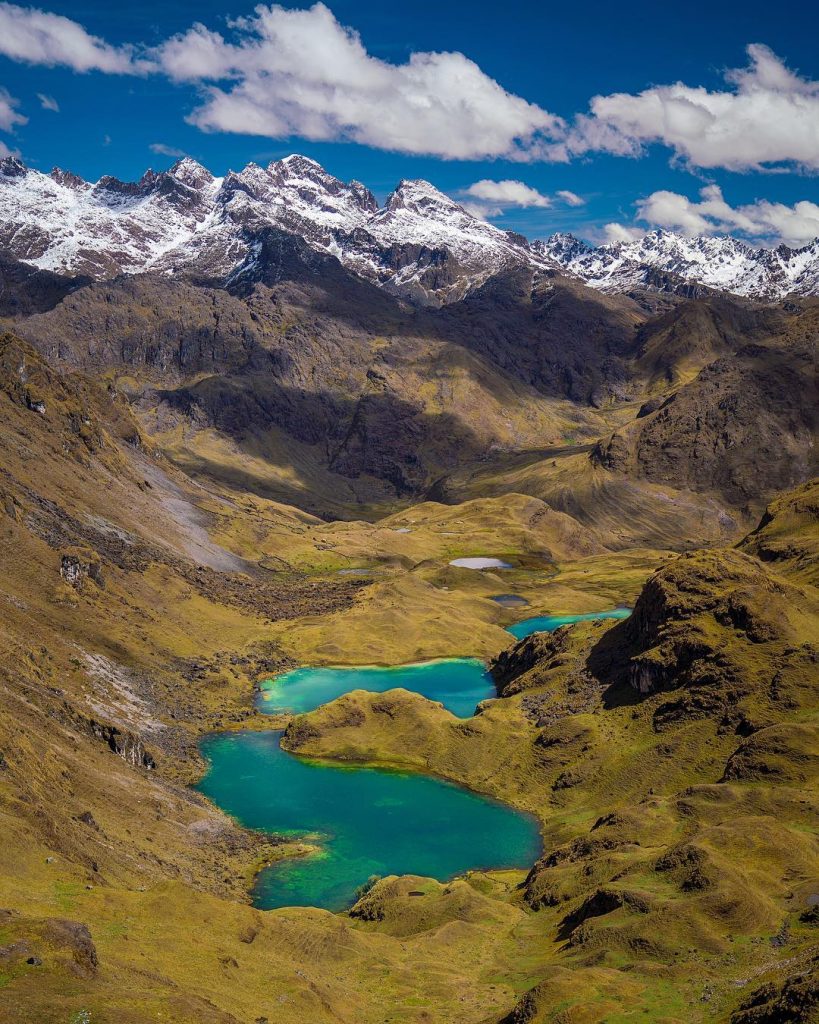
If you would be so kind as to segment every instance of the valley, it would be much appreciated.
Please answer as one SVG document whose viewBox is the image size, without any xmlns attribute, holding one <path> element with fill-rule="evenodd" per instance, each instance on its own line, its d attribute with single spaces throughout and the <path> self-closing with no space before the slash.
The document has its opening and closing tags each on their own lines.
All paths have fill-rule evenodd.
<svg viewBox="0 0 819 1024">
<path fill-rule="evenodd" d="M 0 688 L 0 1020 L 212 1024 L 517 1024 L 630 1022 L 757 1024 L 813 1020 L 817 1011 L 819 575 L 815 352 L 819 305 L 811 290 L 721 292 L 677 272 L 591 287 L 564 262 L 483 223 L 423 182 L 405 182 L 381 208 L 363 186 L 338 182 L 311 161 L 290 158 L 219 180 L 189 160 L 134 184 L 3 166 L 0 370 Z M 34 230 L 16 188 L 71 212 L 71 235 L 42 209 Z"/>
</svg>

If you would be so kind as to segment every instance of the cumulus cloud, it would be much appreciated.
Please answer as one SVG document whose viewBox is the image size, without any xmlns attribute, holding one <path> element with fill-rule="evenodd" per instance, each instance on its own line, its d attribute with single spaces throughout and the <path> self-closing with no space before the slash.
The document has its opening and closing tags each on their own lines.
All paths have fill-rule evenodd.
<svg viewBox="0 0 819 1024">
<path fill-rule="evenodd" d="M 299 136 L 313 140 L 348 140 L 388 150 L 462 159 L 497 157 L 528 159 L 542 136 L 563 131 L 561 119 L 507 91 L 460 52 L 416 52 L 403 64 L 392 64 L 369 55 L 356 31 L 340 24 L 326 5 L 320 2 L 305 10 L 289 10 L 275 5 L 257 7 L 254 16 L 231 21 L 232 36 L 228 39 L 200 24 L 166 42 L 155 54 L 163 69 L 174 80 L 205 83 L 205 100 L 188 119 L 205 131 L 226 131 L 274 137 Z"/>
<path fill-rule="evenodd" d="M 637 220 L 652 227 L 673 230 L 688 235 L 733 233 L 765 242 L 782 242 L 793 247 L 798 247 L 809 243 L 819 236 L 819 204 L 804 200 L 790 205 L 762 200 L 734 207 L 727 203 L 720 188 L 714 184 L 700 190 L 698 202 L 671 191 L 656 191 L 637 204 Z M 607 241 L 627 241 L 645 233 L 639 228 L 610 224 L 605 229 Z"/>
<path fill-rule="evenodd" d="M 149 148 L 153 153 L 173 158 L 181 158 L 186 156 L 185 152 L 177 148 L 169 146 L 163 143 L 151 143 Z"/>
<path fill-rule="evenodd" d="M 150 61 L 137 57 L 134 46 L 116 47 L 89 33 L 78 23 L 60 15 L 33 8 L 28 8 L 8 3 L 0 3 L 0 53 L 20 62 L 51 66 L 62 65 L 81 72 L 96 70 L 110 73 L 139 74 L 149 71 L 153 66 Z"/>
<path fill-rule="evenodd" d="M 41 107 L 45 110 L 56 112 L 59 112 L 60 108 L 56 99 L 46 94 L 41 93 L 37 93 L 37 97 L 40 101 Z"/>
<path fill-rule="evenodd" d="M 473 184 L 464 190 L 464 196 L 503 206 L 511 206 L 523 208 L 536 207 L 548 207 L 552 205 L 551 199 L 521 181 L 509 180 L 493 181 L 486 178 Z"/>
<path fill-rule="evenodd" d="M 457 194 L 466 209 L 474 215 L 484 219 L 500 216 L 509 208 L 521 209 L 548 208 L 553 206 L 555 199 L 572 207 L 583 205 L 585 201 L 574 193 L 567 190 L 561 190 L 555 193 L 554 199 L 544 194 L 520 181 L 510 179 L 495 181 L 488 179 L 482 179 Z"/>
<path fill-rule="evenodd" d="M 747 46 L 748 66 L 725 72 L 725 86 L 714 90 L 682 83 L 654 86 L 635 94 L 617 93 L 593 97 L 588 111 L 567 122 L 538 105 L 508 91 L 460 52 L 415 52 L 401 65 L 371 56 L 355 29 L 342 25 L 322 1 L 300 10 L 260 4 L 249 17 L 228 20 L 224 35 L 200 23 L 154 47 L 110 44 L 63 15 L 0 1 L 0 54 L 28 63 L 118 74 L 159 74 L 198 87 L 202 98 L 187 120 L 205 131 L 221 131 L 280 138 L 295 136 L 318 141 L 352 141 L 381 149 L 449 158 L 565 162 L 592 151 L 637 157 L 650 144 L 662 144 L 691 166 L 741 171 L 792 168 L 819 171 L 819 83 L 794 72 L 771 50 L 760 42 Z M 561 201 L 573 204 L 567 191 Z"/>
<path fill-rule="evenodd" d="M 749 67 L 725 73 L 729 88 L 718 92 L 679 83 L 649 88 L 638 94 L 619 93 L 592 98 L 589 114 L 579 116 L 563 141 L 556 146 L 566 158 L 594 150 L 637 157 L 648 143 L 661 143 L 671 148 L 676 156 L 693 166 L 747 171 L 794 166 L 812 170 L 819 169 L 819 84 L 791 72 L 777 55 L 761 43 L 748 46 Z"/>
</svg>

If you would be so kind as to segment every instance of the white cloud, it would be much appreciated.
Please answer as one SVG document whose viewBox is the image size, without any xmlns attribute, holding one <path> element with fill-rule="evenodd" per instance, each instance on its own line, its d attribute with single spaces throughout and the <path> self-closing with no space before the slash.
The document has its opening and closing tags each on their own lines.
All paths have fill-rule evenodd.
<svg viewBox="0 0 819 1024">
<path fill-rule="evenodd" d="M 563 201 L 567 205 L 573 207 L 579 207 L 585 205 L 585 200 L 572 191 L 566 190 L 558 190 L 555 194 L 557 198 Z"/>
<path fill-rule="evenodd" d="M 604 241 L 607 243 L 615 243 L 635 241 L 644 236 L 645 231 L 638 228 L 625 226 L 621 224 L 612 222 L 605 225 L 603 231 Z"/>
<path fill-rule="evenodd" d="M 487 179 L 483 179 L 469 186 L 464 192 L 464 196 L 504 207 L 512 206 L 522 208 L 540 207 L 544 208 L 552 205 L 551 199 L 521 181 L 509 180 L 494 181 Z"/>
<path fill-rule="evenodd" d="M 694 201 L 683 195 L 668 191 L 656 191 L 637 204 L 637 219 L 651 226 L 672 230 L 688 235 L 726 234 L 731 233 L 766 242 L 781 242 L 796 248 L 809 243 L 819 236 L 819 205 L 806 200 L 796 202 L 793 206 L 762 200 L 732 208 L 725 200 L 721 190 L 717 185 L 710 185 L 700 190 L 699 201 Z M 611 224 L 605 228 L 607 241 L 622 241 L 641 236 L 644 232 L 637 228 Z"/>
<path fill-rule="evenodd" d="M 37 93 L 37 96 L 41 103 L 41 107 L 45 110 L 56 112 L 59 112 L 60 108 L 56 99 L 46 94 L 41 93 Z"/>
<path fill-rule="evenodd" d="M 692 165 L 705 168 L 720 167 L 737 171 L 769 169 L 785 166 L 819 169 L 819 83 L 797 76 L 765 45 L 753 44 L 746 48 L 751 62 L 747 68 L 729 71 L 725 77 L 731 89 L 717 92 L 680 83 L 650 88 L 636 95 L 622 93 L 594 97 L 590 104 L 591 114 L 578 117 L 563 143 L 557 147 L 568 157 L 594 150 L 623 155 L 639 156 L 645 144 L 660 143 L 670 147 L 678 157 Z"/>
<path fill-rule="evenodd" d="M 496 181 L 483 178 L 457 194 L 464 208 L 477 217 L 485 219 L 501 216 L 510 208 L 522 209 L 549 208 L 553 206 L 555 199 L 566 205 L 574 207 L 584 205 L 585 201 L 574 193 L 567 190 L 556 191 L 554 198 L 546 195 L 520 181 L 507 179 Z"/>
<path fill-rule="evenodd" d="M 149 149 L 153 152 L 157 154 L 173 158 L 181 158 L 186 155 L 184 151 L 167 145 L 163 143 L 153 143 L 149 145 Z"/>
<path fill-rule="evenodd" d="M 166 72 L 176 80 L 208 83 L 204 102 L 188 119 L 203 130 L 236 132 L 277 138 L 296 135 L 313 140 L 348 140 L 383 149 L 461 159 L 502 157 L 529 159 L 542 136 L 562 131 L 563 123 L 552 114 L 508 92 L 461 53 L 414 52 L 405 64 L 395 65 L 369 55 L 356 31 L 341 25 L 323 2 L 305 10 L 288 10 L 278 6 L 257 6 L 254 16 L 230 22 L 233 35 L 231 41 L 199 24 L 166 42 L 155 54 Z"/>
<path fill-rule="evenodd" d="M 27 118 L 16 109 L 19 101 L 6 90 L 0 87 L 0 129 L 7 131 L 13 131 L 16 125 L 21 125 L 27 123 Z"/>
<path fill-rule="evenodd" d="M 115 47 L 90 34 L 76 22 L 57 14 L 7 3 L 0 3 L 0 53 L 18 61 L 49 66 L 64 65 L 81 72 L 95 70 L 111 73 L 138 74 L 147 72 L 152 66 L 148 61 L 138 58 L 133 47 Z"/>
<path fill-rule="evenodd" d="M 819 170 L 819 84 L 792 71 L 766 45 L 748 45 L 749 66 L 725 72 L 726 86 L 714 90 L 682 83 L 654 86 L 636 94 L 597 95 L 571 124 L 506 89 L 460 52 L 415 52 L 401 65 L 369 55 L 357 31 L 341 24 L 323 2 L 301 10 L 260 4 L 251 16 L 228 21 L 226 35 L 198 23 L 156 47 L 110 44 L 63 15 L 0 1 L 0 54 L 28 63 L 118 74 L 159 74 L 200 87 L 202 100 L 187 119 L 203 131 L 221 131 L 280 138 L 295 136 L 318 141 L 352 141 L 381 149 L 449 158 L 563 162 L 593 151 L 636 157 L 650 144 L 663 144 L 691 166 L 741 171 L 792 168 Z M 578 205 L 570 192 L 557 195 L 568 205 Z"/>
</svg>

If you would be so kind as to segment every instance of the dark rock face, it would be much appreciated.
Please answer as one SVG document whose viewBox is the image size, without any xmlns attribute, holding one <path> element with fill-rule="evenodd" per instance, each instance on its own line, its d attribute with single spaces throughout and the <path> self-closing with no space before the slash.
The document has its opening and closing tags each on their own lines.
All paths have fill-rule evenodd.
<svg viewBox="0 0 819 1024">
<path fill-rule="evenodd" d="M 70 970 L 80 978 L 93 978 L 98 974 L 99 962 L 97 952 L 88 926 L 82 923 L 60 919 L 51 919 L 46 924 L 45 937 L 50 943 L 66 950 L 70 953 Z"/>
<path fill-rule="evenodd" d="M 40 270 L 30 264 L 0 254 L 0 316 L 14 318 L 31 315 L 52 309 L 68 294 L 90 283 L 91 279 L 86 277 L 74 277 L 57 274 L 46 270 Z"/>
<path fill-rule="evenodd" d="M 817 467 L 813 439 L 816 429 L 817 393 L 815 375 L 815 344 L 819 322 L 813 311 L 792 325 L 788 339 L 768 345 L 744 345 L 734 355 L 716 360 L 654 409 L 644 406 L 637 421 L 598 444 L 591 456 L 593 462 L 607 469 L 659 483 L 699 491 L 716 491 L 737 506 L 758 502 L 760 497 L 792 486 L 811 475 Z"/>
<path fill-rule="evenodd" d="M 61 554 L 60 563 L 60 574 L 67 583 L 78 590 L 82 589 L 86 580 L 90 580 L 100 587 L 104 587 L 104 581 L 100 559 L 94 553 L 88 554 L 80 552 L 69 552 Z"/>
<path fill-rule="evenodd" d="M 809 1024 L 814 1020 L 819 1003 L 819 958 L 814 957 L 811 965 L 805 970 L 792 974 L 781 983 L 771 982 L 756 989 L 731 1016 L 731 1024 Z"/>
<path fill-rule="evenodd" d="M 496 685 L 499 696 L 507 696 L 516 691 L 514 685 L 515 680 L 541 663 L 546 663 L 552 656 L 565 648 L 566 630 L 561 630 L 551 634 L 534 633 L 502 651 L 489 664 L 489 671 Z"/>
<path fill-rule="evenodd" d="M 156 768 L 156 762 L 152 754 L 147 751 L 141 738 L 133 733 L 110 724 L 91 721 L 89 725 L 93 735 L 108 745 L 112 752 L 134 767 L 140 767 L 152 770 Z"/>
</svg>

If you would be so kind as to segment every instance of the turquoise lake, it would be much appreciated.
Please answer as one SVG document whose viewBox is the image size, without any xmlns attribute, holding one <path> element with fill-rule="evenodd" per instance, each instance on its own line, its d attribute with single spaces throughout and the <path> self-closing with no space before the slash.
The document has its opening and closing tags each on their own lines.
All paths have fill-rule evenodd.
<svg viewBox="0 0 819 1024">
<path fill-rule="evenodd" d="M 392 667 L 300 668 L 264 682 L 261 687 L 260 710 L 267 713 L 289 712 L 298 714 L 312 710 L 354 689 L 382 692 L 396 687 L 417 692 L 430 699 L 439 701 L 461 718 L 473 716 L 477 703 L 487 698 L 497 696 L 494 684 L 481 660 L 469 658 L 452 658 Z"/>
<path fill-rule="evenodd" d="M 538 616 L 524 619 L 506 628 L 518 640 L 537 632 L 551 632 L 562 626 L 576 622 L 600 619 L 625 619 L 631 614 L 631 610 L 627 608 L 618 608 L 603 612 L 556 616 Z"/>
<path fill-rule="evenodd" d="M 354 903 L 356 889 L 373 875 L 419 874 L 443 881 L 474 868 L 528 868 L 542 851 L 535 819 L 444 781 L 417 774 L 366 768 L 343 767 L 296 758 L 279 749 L 280 732 L 219 734 L 204 739 L 201 750 L 211 765 L 198 789 L 246 826 L 321 843 L 321 853 L 278 862 L 259 874 L 254 893 L 254 904 L 263 909 L 287 906 L 316 906 L 336 912 Z"/>
</svg>

